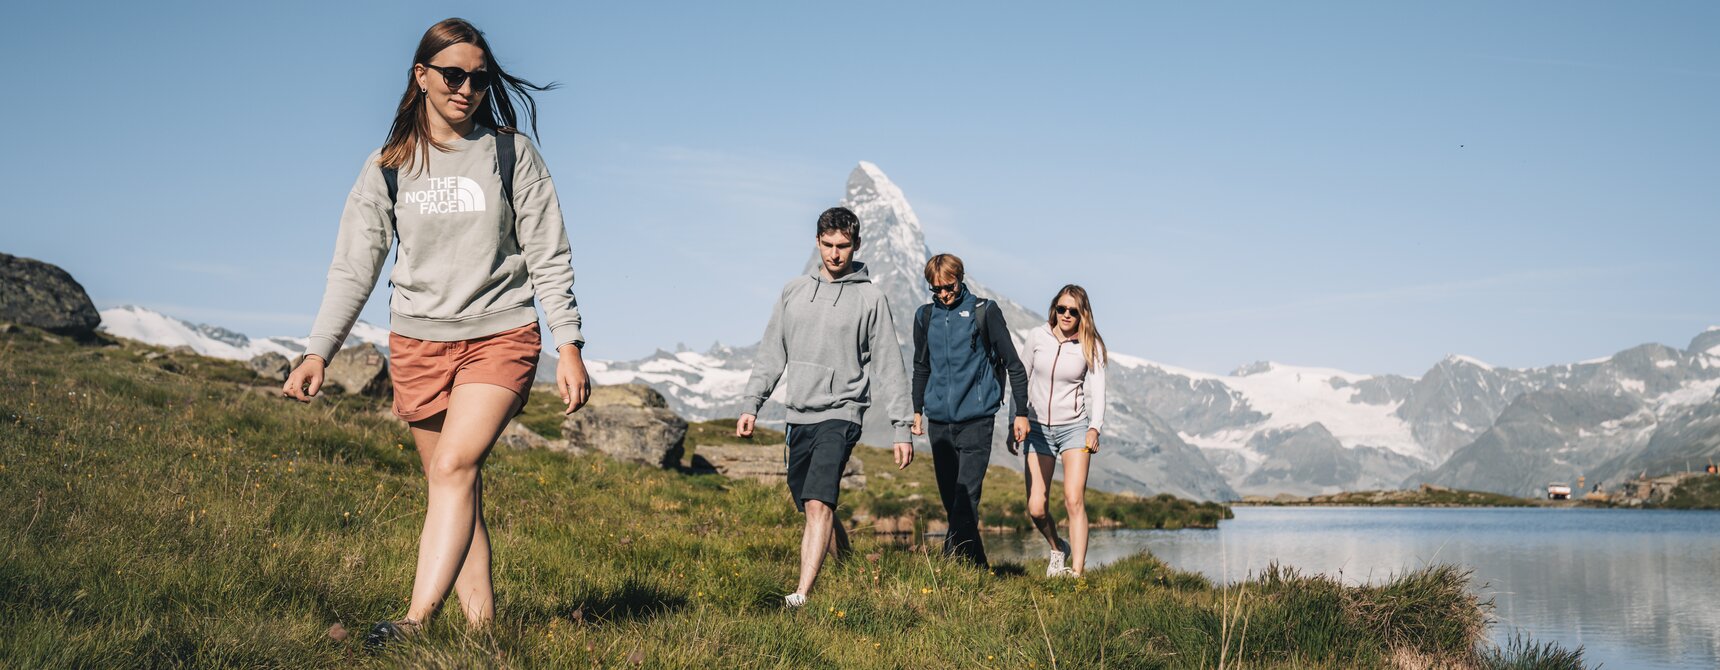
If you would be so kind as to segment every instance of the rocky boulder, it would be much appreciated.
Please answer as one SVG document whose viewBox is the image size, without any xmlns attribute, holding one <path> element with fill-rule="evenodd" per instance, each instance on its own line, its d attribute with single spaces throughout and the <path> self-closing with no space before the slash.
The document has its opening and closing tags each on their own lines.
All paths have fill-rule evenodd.
<svg viewBox="0 0 1720 670">
<path fill-rule="evenodd" d="M 732 479 L 750 479 L 769 484 L 786 482 L 787 468 L 783 445 L 763 445 L 727 444 L 723 445 L 697 445 L 695 451 L 695 462 L 702 461 L 718 473 Z M 866 481 L 860 459 L 850 457 L 839 484 L 844 489 L 856 489 L 865 487 Z"/>
<path fill-rule="evenodd" d="M 381 397 L 391 394 L 391 385 L 387 370 L 387 357 L 375 344 L 366 343 L 345 348 L 338 352 L 325 368 L 325 387 L 331 387 L 343 393 Z"/>
<path fill-rule="evenodd" d="M 63 269 L 41 261 L 0 253 L 0 320 L 31 326 L 57 333 L 81 337 L 92 336 L 100 322 L 100 316 L 84 288 Z"/>
<path fill-rule="evenodd" d="M 566 419 L 562 427 L 568 450 L 579 453 L 601 453 L 616 459 L 666 468 L 678 466 L 683 456 L 687 422 L 667 407 L 667 402 L 661 394 L 645 385 L 630 384 L 594 387 L 589 401 L 582 409 Z"/>
<path fill-rule="evenodd" d="M 558 448 L 563 447 L 559 443 L 551 441 L 515 420 L 508 423 L 497 440 L 497 445 L 514 449 L 535 449 Z"/>
<path fill-rule="evenodd" d="M 291 361 L 283 355 L 275 352 L 269 352 L 254 357 L 248 361 L 247 366 L 260 377 L 276 381 L 284 381 L 291 370 Z"/>
</svg>

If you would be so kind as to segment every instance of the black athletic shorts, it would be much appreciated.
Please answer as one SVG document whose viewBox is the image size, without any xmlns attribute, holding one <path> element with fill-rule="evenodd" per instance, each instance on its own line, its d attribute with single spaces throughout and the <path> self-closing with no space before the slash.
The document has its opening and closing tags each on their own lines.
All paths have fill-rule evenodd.
<svg viewBox="0 0 1720 670">
<path fill-rule="evenodd" d="M 858 423 L 836 419 L 812 424 L 788 424 L 787 482 L 797 509 L 805 511 L 805 501 L 809 499 L 822 501 L 834 508 L 838 501 L 840 479 L 853 449 L 861 437 L 862 429 Z"/>
</svg>

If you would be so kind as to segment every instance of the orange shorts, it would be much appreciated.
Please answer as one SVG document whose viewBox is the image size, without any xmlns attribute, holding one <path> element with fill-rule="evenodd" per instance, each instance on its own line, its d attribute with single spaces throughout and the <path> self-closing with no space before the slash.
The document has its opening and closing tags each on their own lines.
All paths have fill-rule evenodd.
<svg viewBox="0 0 1720 670">
<path fill-rule="evenodd" d="M 394 395 L 394 413 L 405 421 L 413 422 L 429 418 L 447 409 L 451 392 L 455 386 L 468 383 L 487 383 L 510 389 L 520 396 L 523 409 L 535 376 L 541 345 L 538 325 L 533 323 L 489 336 L 461 341 L 444 342 L 419 340 L 391 332 L 389 340 L 389 363 Z"/>
</svg>

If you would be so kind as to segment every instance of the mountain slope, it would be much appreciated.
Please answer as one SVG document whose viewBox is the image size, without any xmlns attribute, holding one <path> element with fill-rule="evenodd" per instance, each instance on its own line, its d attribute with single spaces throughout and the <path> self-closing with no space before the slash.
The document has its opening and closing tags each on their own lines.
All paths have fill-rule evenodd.
<svg viewBox="0 0 1720 670">
<path fill-rule="evenodd" d="M 1602 359 L 1530 369 L 1500 368 L 1460 354 L 1446 357 L 1418 377 L 1359 374 L 1335 369 L 1258 362 L 1223 375 L 1184 369 L 1113 351 L 1106 453 L 1093 476 L 1114 478 L 1136 493 L 1172 492 L 1202 499 L 1231 499 L 1237 492 L 1306 494 L 1418 484 L 1430 477 L 1458 488 L 1519 491 L 1542 479 L 1611 478 L 1704 456 L 1716 440 L 1698 409 L 1720 392 L 1720 327 L 1697 335 L 1685 350 L 1649 343 Z M 907 361 L 912 313 L 929 299 L 921 271 L 929 254 L 921 221 L 901 190 L 874 164 L 862 162 L 849 173 L 840 202 L 860 215 L 863 242 L 855 258 L 869 265 L 874 283 L 886 294 Z M 735 417 L 757 346 L 717 346 L 703 352 L 662 351 L 634 361 L 587 361 L 596 384 L 647 383 L 663 393 L 675 410 L 693 421 Z M 293 357 L 304 348 L 302 338 L 253 339 L 215 327 L 187 323 L 133 307 L 103 311 L 106 331 L 166 346 L 183 344 L 211 356 L 242 359 L 270 350 Z M 1020 346 L 1027 331 L 1045 322 L 1045 316 L 972 280 L 968 288 L 999 305 Z M 889 441 L 888 418 L 879 410 L 868 414 L 864 440 L 877 445 Z M 360 323 L 352 339 L 386 344 L 386 331 Z M 781 426 L 782 406 L 768 401 L 759 416 L 766 425 Z M 1616 398 L 1639 405 L 1628 421 L 1608 414 Z M 538 380 L 553 382 L 555 357 L 546 351 Z M 1517 408 L 1507 425 L 1497 425 L 1512 406 Z M 816 268 L 816 255 L 810 254 L 803 272 Z M 1295 436 L 1288 450 L 1278 443 Z"/>
<path fill-rule="evenodd" d="M 292 358 L 304 353 L 307 338 L 277 337 L 257 339 L 216 326 L 192 323 L 142 307 L 127 305 L 99 311 L 102 322 L 98 330 L 117 336 L 166 347 L 186 346 L 202 355 L 231 360 L 246 360 L 267 353 L 276 353 Z M 359 320 L 345 342 L 348 346 L 360 342 L 369 342 L 385 349 L 388 345 L 388 330 Z"/>
<path fill-rule="evenodd" d="M 840 204 L 853 210 L 861 220 L 862 242 L 855 259 L 867 264 L 874 283 L 886 294 L 906 361 L 911 359 L 911 327 L 914 310 L 929 301 L 922 270 L 930 255 L 919 218 L 900 189 L 875 164 L 863 162 L 850 172 Z M 1155 417 L 1125 388 L 1113 391 L 1103 458 L 1097 459 L 1091 477 L 1096 487 L 1145 494 L 1166 492 L 1206 500 L 1235 498 L 1235 492 L 1197 450 L 1184 442 L 1164 419 Z M 677 411 L 696 420 L 728 418 L 738 414 L 738 397 L 750 373 L 752 349 L 717 346 L 704 353 L 660 352 L 639 361 L 603 361 L 592 366 L 598 383 L 644 382 L 663 392 Z M 977 295 L 994 300 L 1013 330 L 1019 347 L 1026 331 L 1046 318 L 972 280 L 967 285 Z M 882 445 L 889 440 L 888 417 L 876 409 L 867 414 L 863 440 Z M 1020 469 L 1021 463 L 1002 450 L 1004 432 L 1001 415 L 995 437 L 994 461 Z M 779 425 L 784 415 L 779 404 L 768 401 L 759 418 L 767 424 Z M 802 268 L 805 273 L 815 271 L 818 262 L 815 253 Z"/>
</svg>

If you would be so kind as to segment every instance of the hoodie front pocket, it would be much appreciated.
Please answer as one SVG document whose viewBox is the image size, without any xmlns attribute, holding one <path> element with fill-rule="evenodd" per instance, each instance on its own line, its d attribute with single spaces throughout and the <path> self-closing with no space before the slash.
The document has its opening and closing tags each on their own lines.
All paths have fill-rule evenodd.
<svg viewBox="0 0 1720 670">
<path fill-rule="evenodd" d="M 790 361 L 785 370 L 785 379 L 786 391 L 783 405 L 789 408 L 800 411 L 826 409 L 834 405 L 835 397 L 832 389 L 834 372 L 832 368 L 818 364 Z"/>
</svg>

